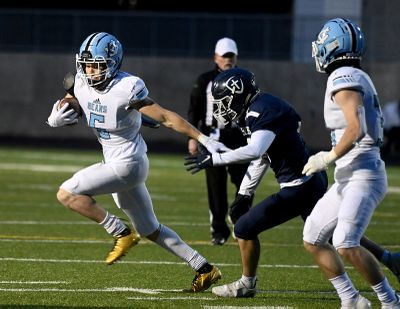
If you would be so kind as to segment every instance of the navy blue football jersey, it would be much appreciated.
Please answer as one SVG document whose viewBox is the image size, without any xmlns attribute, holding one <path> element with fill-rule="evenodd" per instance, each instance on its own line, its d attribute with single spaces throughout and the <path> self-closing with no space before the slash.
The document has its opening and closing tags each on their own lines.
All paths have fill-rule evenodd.
<svg viewBox="0 0 400 309">
<path fill-rule="evenodd" d="M 266 93 L 258 95 L 247 111 L 245 118 L 245 123 L 246 127 L 242 128 L 243 134 L 250 134 L 258 130 L 268 130 L 275 133 L 275 138 L 267 152 L 270 162 L 270 166 L 274 172 L 278 183 L 282 183 L 289 182 L 302 177 L 302 170 L 307 161 L 309 156 L 309 152 L 300 133 L 300 128 L 301 118 L 292 106 L 288 103 L 281 99 Z"/>
</svg>

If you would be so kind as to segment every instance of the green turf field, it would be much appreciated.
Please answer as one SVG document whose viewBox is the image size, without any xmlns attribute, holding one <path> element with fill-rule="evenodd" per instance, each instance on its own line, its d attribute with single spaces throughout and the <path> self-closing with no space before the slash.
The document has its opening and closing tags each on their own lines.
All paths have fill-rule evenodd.
<svg viewBox="0 0 400 309">
<path fill-rule="evenodd" d="M 90 151 L 8 148 L 2 147 L 0 153 L 0 308 L 67 308 L 71 307 L 102 308 L 315 308 L 339 308 L 339 301 L 330 284 L 320 273 L 302 247 L 302 221 L 296 219 L 261 235 L 262 253 L 258 277 L 259 294 L 253 299 L 219 299 L 209 291 L 197 294 L 182 293 L 182 289 L 188 288 L 195 273 L 177 258 L 145 240 L 136 247 L 120 262 L 112 266 L 106 266 L 104 259 L 114 242 L 100 226 L 66 209 L 57 202 L 55 195 L 59 184 L 80 168 L 101 160 L 100 152 Z M 230 239 L 225 246 L 211 246 L 209 242 L 209 225 L 204 173 L 191 175 L 183 168 L 183 156 L 150 154 L 150 175 L 147 183 L 159 221 L 171 227 L 185 240 L 209 260 L 220 267 L 223 277 L 218 283 L 227 283 L 237 279 L 241 274 L 239 250 L 234 240 Z M 400 167 L 388 167 L 390 190 L 384 202 L 378 207 L 366 235 L 393 250 L 400 250 L 399 236 L 400 220 Z M 378 307 L 378 301 L 370 288 L 351 267 L 347 269 L 358 289 Z M 257 193 L 256 201 L 278 189 L 270 170 Z M 110 196 L 101 196 L 97 200 L 117 215 L 124 216 L 114 205 Z M 399 284 L 388 270 L 384 269 L 394 286 L 399 289 Z"/>
</svg>

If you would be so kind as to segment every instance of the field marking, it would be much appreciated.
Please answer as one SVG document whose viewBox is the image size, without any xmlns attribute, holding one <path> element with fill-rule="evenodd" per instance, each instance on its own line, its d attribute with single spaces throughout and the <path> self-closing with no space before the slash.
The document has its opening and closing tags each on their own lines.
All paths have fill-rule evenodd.
<svg viewBox="0 0 400 309">
<path fill-rule="evenodd" d="M 103 264 L 106 263 L 102 260 L 81 260 L 59 259 L 49 259 L 27 258 L 21 258 L 5 257 L 1 257 L 0 261 L 23 262 L 27 262 L 30 263 L 34 262 L 41 263 L 94 263 L 98 264 L 99 263 Z M 117 263 L 126 264 L 140 264 L 163 265 L 188 265 L 184 262 L 157 261 L 124 261 L 120 261 Z M 317 265 L 313 265 L 277 264 L 274 265 L 270 264 L 260 264 L 259 267 L 262 268 L 309 268 L 313 269 L 318 267 Z M 225 267 L 241 267 L 241 264 L 237 263 L 219 263 L 215 262 L 218 266 Z"/>
<path fill-rule="evenodd" d="M 158 301 L 167 300 L 218 300 L 218 298 L 212 297 L 208 297 L 190 296 L 181 296 L 179 297 L 127 297 L 128 300 L 154 300 Z"/>
<path fill-rule="evenodd" d="M 227 305 L 213 306 L 206 305 L 202 307 L 205 309 L 241 309 L 245 308 L 260 309 L 292 309 L 296 307 L 280 306 L 240 306 L 225 306 Z"/>
<path fill-rule="evenodd" d="M 15 163 L 0 163 L 0 169 L 3 170 L 20 170 L 36 172 L 70 172 L 72 173 L 77 171 L 83 168 L 85 166 L 71 165 L 59 165 L 39 164 L 35 164 Z"/>
<path fill-rule="evenodd" d="M 0 235 L 0 242 L 8 242 L 31 243 L 50 243 L 73 244 L 108 244 L 112 243 L 112 240 L 90 239 L 78 239 L 62 237 L 48 237 L 44 238 L 43 236 L 32 236 L 10 235 Z M 289 247 L 296 247 L 301 248 L 304 246 L 300 243 L 296 244 L 281 244 L 266 242 L 261 242 L 261 246 L 266 247 L 278 247 L 282 248 Z M 203 245 L 212 246 L 212 244 L 208 241 L 186 241 L 187 244 L 192 245 Z M 140 245 L 156 245 L 152 242 L 144 239 L 140 241 Z M 385 245 L 386 248 L 391 249 L 398 249 L 399 245 Z M 237 242 L 228 242 L 223 245 L 226 246 L 237 246 Z"/>
<path fill-rule="evenodd" d="M 76 220 L 78 221 L 65 221 L 61 220 L 51 221 L 22 220 L 0 220 L 0 225 L 98 225 L 94 222 L 89 220 L 82 221 Z M 207 226 L 211 225 L 207 222 L 201 222 L 197 223 L 173 221 L 169 222 L 164 220 L 162 220 L 166 225 L 171 226 Z M 294 225 L 289 222 L 287 222 L 282 225 L 275 227 L 284 230 L 297 230 L 304 228 L 300 225 Z M 400 227 L 400 222 L 386 221 L 380 221 L 378 222 L 370 222 L 370 225 L 377 225 L 381 226 L 383 225 L 392 226 L 399 225 Z M 390 217 L 398 215 L 393 213 L 386 213 L 386 217 Z M 374 212 L 379 214 L 379 211 Z"/>
<path fill-rule="evenodd" d="M 71 282 L 65 281 L 0 281 L 0 284 L 71 284 Z"/>
<path fill-rule="evenodd" d="M 57 288 L 0 288 L 0 291 L 7 292 L 84 292 L 82 293 L 89 292 L 133 292 L 145 294 L 158 294 L 164 291 L 149 289 L 136 288 L 122 287 L 110 287 L 112 288 L 82 289 L 71 289 L 61 288 L 63 289 Z M 168 292 L 178 292 L 176 291 L 182 292 L 182 290 L 168 290 Z"/>
<path fill-rule="evenodd" d="M 47 164 L 37 164 L 15 163 L 0 163 L 0 170 L 23 170 L 35 172 L 75 172 L 85 167 L 86 166 L 80 165 L 69 165 Z M 181 165 L 177 163 L 173 164 L 168 160 L 162 159 L 152 159 L 153 165 L 160 166 L 172 167 L 176 168 L 177 167 L 181 168 Z M 388 193 L 400 194 L 400 187 L 388 186 Z M 93 160 L 93 163 L 98 162 L 98 160 Z M 276 185 L 276 182 L 270 182 Z"/>
<path fill-rule="evenodd" d="M 112 240 L 86 239 L 74 239 L 63 237 L 48 237 L 44 238 L 43 236 L 32 236 L 10 235 L 0 235 L 0 242 L 11 242 L 34 243 L 52 243 L 75 244 L 111 244 Z M 261 242 L 261 246 L 276 247 L 300 247 L 304 246 L 300 243 L 296 244 L 281 244 L 265 242 Z M 214 246 L 208 241 L 186 241 L 187 244 L 192 245 L 201 245 Z M 141 240 L 139 245 L 157 245 L 152 242 L 147 240 Z M 224 246 L 237 246 L 237 242 L 229 242 L 224 244 Z"/>
<path fill-rule="evenodd" d="M 44 221 L 24 220 L 9 220 L 5 221 L 0 221 L 0 225 L 96 225 L 96 223 L 91 221 Z"/>
</svg>

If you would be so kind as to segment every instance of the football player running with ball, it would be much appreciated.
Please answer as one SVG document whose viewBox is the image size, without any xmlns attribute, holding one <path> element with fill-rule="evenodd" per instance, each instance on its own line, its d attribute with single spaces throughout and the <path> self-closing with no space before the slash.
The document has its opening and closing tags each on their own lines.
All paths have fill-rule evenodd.
<svg viewBox="0 0 400 309">
<path fill-rule="evenodd" d="M 196 271 L 190 290 L 194 292 L 200 292 L 207 289 L 222 276 L 217 267 L 209 264 L 205 258 L 189 246 L 172 230 L 158 221 L 153 210 L 151 198 L 145 184 L 149 169 L 146 144 L 139 132 L 141 124 L 141 113 L 174 130 L 197 140 L 213 153 L 225 148 L 223 144 L 217 142 L 202 134 L 179 115 L 162 107 L 148 96 L 149 92 L 143 80 L 120 70 L 123 57 L 122 45 L 114 36 L 104 32 L 90 34 L 84 41 L 76 57 L 77 73 L 66 97 L 75 96 L 79 101 L 86 123 L 93 131 L 102 146 L 104 162 L 94 164 L 79 171 L 61 185 L 57 194 L 59 202 L 74 211 L 102 225 L 109 234 L 115 237 L 115 246 L 106 259 L 106 264 L 112 264 L 123 256 L 131 247 L 139 242 L 141 234 L 183 260 Z M 60 110 L 57 101 L 48 120 L 49 125 L 54 127 L 72 124 L 78 121 L 76 113 L 65 104 Z M 101 194 L 111 194 L 116 204 L 130 219 L 134 229 L 129 229 L 119 218 L 108 212 L 95 201 L 94 196 Z"/>
<path fill-rule="evenodd" d="M 312 55 L 315 59 L 317 71 L 328 74 L 324 105 L 324 117 L 326 126 L 331 132 L 332 150 L 322 151 L 310 157 L 303 171 L 305 176 L 317 173 L 335 162 L 335 182 L 324 196 L 317 204 L 305 223 L 303 234 L 305 248 L 309 251 L 320 268 L 335 288 L 341 301 L 342 308 L 371 308 L 371 303 L 356 290 L 345 270 L 341 257 L 352 264 L 373 289 L 384 308 L 400 308 L 400 299 L 391 286 L 373 255 L 360 245 L 360 240 L 367 228 L 376 208 L 387 192 L 387 180 L 385 165 L 380 156 L 380 146 L 383 140 L 383 119 L 376 90 L 369 76 L 361 69 L 360 61 L 365 49 L 364 37 L 360 28 L 352 21 L 336 17 L 325 24 L 312 45 Z M 398 271 L 392 262 L 392 271 Z M 332 245 L 327 241 L 332 237 Z"/>
</svg>

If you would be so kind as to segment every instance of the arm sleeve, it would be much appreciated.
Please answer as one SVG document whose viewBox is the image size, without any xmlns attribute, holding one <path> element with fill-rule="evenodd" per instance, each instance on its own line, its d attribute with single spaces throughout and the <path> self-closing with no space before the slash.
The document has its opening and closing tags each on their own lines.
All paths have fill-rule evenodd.
<svg viewBox="0 0 400 309">
<path fill-rule="evenodd" d="M 253 133 L 252 132 L 248 145 L 238 148 L 234 150 L 222 153 L 215 153 L 212 155 L 213 165 L 217 166 L 222 165 L 226 165 L 232 163 L 241 163 L 248 162 L 261 157 L 268 149 L 276 136 L 274 132 L 267 130 L 259 130 Z"/>
<path fill-rule="evenodd" d="M 261 181 L 269 166 L 269 161 L 263 157 L 259 158 L 251 162 L 243 179 L 241 183 L 240 188 L 238 193 L 242 195 L 251 195 L 255 193 L 256 189 Z"/>
</svg>

